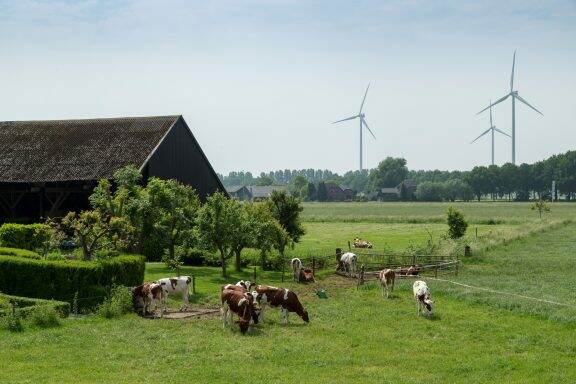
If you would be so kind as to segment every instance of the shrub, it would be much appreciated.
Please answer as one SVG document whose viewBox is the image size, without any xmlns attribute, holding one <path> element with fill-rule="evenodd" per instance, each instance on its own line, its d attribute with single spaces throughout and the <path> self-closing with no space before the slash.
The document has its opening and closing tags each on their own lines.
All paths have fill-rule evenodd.
<svg viewBox="0 0 576 384">
<path fill-rule="evenodd" d="M 47 234 L 50 230 L 49 226 L 45 224 L 25 224 L 7 223 L 0 226 L 0 244 L 4 247 L 18 248 L 32 250 L 43 248 L 45 243 Z"/>
<path fill-rule="evenodd" d="M 40 255 L 32 251 L 22 249 L 12 248 L 0 247 L 0 256 L 14 256 L 27 258 L 34 259 L 41 259 Z"/>
<path fill-rule="evenodd" d="M 467 228 L 468 224 L 465 220 L 463 214 L 459 210 L 452 208 L 454 207 L 449 207 L 447 211 L 447 223 L 449 228 L 448 230 L 448 234 L 451 239 L 458 239 L 464 236 Z"/>
<path fill-rule="evenodd" d="M 96 261 L 58 261 L 36 260 L 10 256 L 0 256 L 0 291 L 10 294 L 28 297 L 54 299 L 71 302 L 76 292 L 78 292 L 79 304 L 80 308 L 90 308 L 102 301 L 106 293 L 106 289 L 115 284 L 129 286 L 134 286 L 143 283 L 145 264 L 142 256 L 130 255 L 122 255 L 108 260 Z"/>
<path fill-rule="evenodd" d="M 40 328 L 47 328 L 56 327 L 60 325 L 60 321 L 59 314 L 53 306 L 47 305 L 39 305 L 32 308 L 27 318 L 30 323 L 31 324 Z"/>
<path fill-rule="evenodd" d="M 0 293 L 0 316 L 11 313 L 12 309 L 12 304 L 16 304 L 17 306 L 16 310 L 22 318 L 26 318 L 37 306 L 50 306 L 62 317 L 68 317 L 70 310 L 70 303 L 53 300 L 48 300 L 26 297 L 7 295 Z"/>
<path fill-rule="evenodd" d="M 13 332 L 23 332 L 23 325 L 20 316 L 18 312 L 13 313 L 9 312 L 7 315 L 0 317 L 0 329 L 4 329 Z"/>
<path fill-rule="evenodd" d="M 102 302 L 98 308 L 97 313 L 100 316 L 108 319 L 118 317 L 124 314 L 131 312 L 133 308 L 132 298 L 130 290 L 126 287 L 122 286 L 116 286 L 112 288 L 109 296 Z"/>
</svg>

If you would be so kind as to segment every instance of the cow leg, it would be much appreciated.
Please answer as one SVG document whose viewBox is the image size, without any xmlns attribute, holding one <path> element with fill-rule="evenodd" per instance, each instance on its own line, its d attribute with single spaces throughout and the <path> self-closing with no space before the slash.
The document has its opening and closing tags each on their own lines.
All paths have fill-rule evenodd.
<svg viewBox="0 0 576 384">
<path fill-rule="evenodd" d="M 189 305 L 189 288 L 188 285 L 183 295 L 183 303 L 184 301 L 183 309 L 188 309 Z"/>
<path fill-rule="evenodd" d="M 263 324 L 264 319 L 264 315 L 265 305 L 262 305 L 261 308 L 259 315 L 259 323 L 262 323 Z"/>
<path fill-rule="evenodd" d="M 221 313 L 223 325 L 223 328 L 226 328 L 228 320 L 228 306 L 226 302 L 225 302 L 222 304 Z"/>
</svg>

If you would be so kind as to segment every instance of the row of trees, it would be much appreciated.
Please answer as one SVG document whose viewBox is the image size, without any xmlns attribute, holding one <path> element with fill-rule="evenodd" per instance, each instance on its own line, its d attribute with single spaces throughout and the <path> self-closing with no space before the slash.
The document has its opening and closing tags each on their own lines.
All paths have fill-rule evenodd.
<svg viewBox="0 0 576 384">
<path fill-rule="evenodd" d="M 71 212 L 64 218 L 58 228 L 59 232 L 74 236 L 82 247 L 84 259 L 90 260 L 98 249 L 107 249 L 145 254 L 151 243 L 164 254 L 163 260 L 171 267 L 179 268 L 182 255 L 194 247 L 218 253 L 225 277 L 228 260 L 235 258 L 236 270 L 242 269 L 241 257 L 243 249 L 252 248 L 260 250 L 263 260 L 272 249 L 276 249 L 282 257 L 286 248 L 297 242 L 304 233 L 299 217 L 302 210 L 298 199 L 283 192 L 275 192 L 267 202 L 259 204 L 241 203 L 218 192 L 211 195 L 202 205 L 195 190 L 174 180 L 150 179 L 145 187 L 141 183 L 141 173 L 134 167 L 127 167 L 115 172 L 113 184 L 107 180 L 101 180 L 90 197 L 92 210 L 79 213 Z"/>
<path fill-rule="evenodd" d="M 405 180 L 409 179 L 419 184 L 419 190 L 415 196 L 409 195 L 400 197 L 410 199 L 415 197 L 420 200 L 444 200 L 482 198 L 488 196 L 494 199 L 526 200 L 544 198 L 550 198 L 552 181 L 556 181 L 556 194 L 568 200 L 576 199 L 576 151 L 569 151 L 532 164 L 522 164 L 518 166 L 508 163 L 501 166 L 478 166 L 469 171 L 408 170 L 406 159 L 387 157 L 374 169 L 361 171 L 349 171 L 342 176 L 328 171 L 317 172 L 313 170 L 269 172 L 256 181 L 270 184 L 288 185 L 291 193 L 307 200 L 320 200 L 321 182 L 334 182 L 340 185 L 368 195 L 375 195 L 381 188 L 398 186 Z M 231 180 L 231 175 L 237 175 L 242 173 L 231 173 L 225 180 Z M 239 179 L 233 179 L 240 184 Z"/>
</svg>

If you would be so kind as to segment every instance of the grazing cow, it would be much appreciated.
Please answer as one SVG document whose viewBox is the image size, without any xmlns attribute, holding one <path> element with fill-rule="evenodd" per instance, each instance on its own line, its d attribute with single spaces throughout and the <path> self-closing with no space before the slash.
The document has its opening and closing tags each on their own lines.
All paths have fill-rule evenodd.
<svg viewBox="0 0 576 384">
<path fill-rule="evenodd" d="M 295 293 L 286 289 L 263 285 L 258 285 L 256 288 L 256 298 L 261 307 L 261 320 L 263 320 L 264 307 L 267 305 L 273 307 L 281 307 L 283 324 L 287 324 L 289 320 L 288 317 L 289 312 L 296 312 L 307 324 L 309 321 L 309 316 L 307 311 L 303 307 Z"/>
<path fill-rule="evenodd" d="M 382 296 L 384 296 L 384 291 L 386 291 L 386 298 L 390 297 L 389 296 L 389 293 L 393 292 L 395 279 L 395 274 L 394 270 L 390 269 L 385 269 L 379 272 L 379 278 L 380 284 L 382 291 Z"/>
<path fill-rule="evenodd" d="M 298 258 L 293 258 L 291 261 L 291 265 L 293 273 L 293 280 L 296 282 L 300 282 L 301 272 L 304 269 L 302 261 Z"/>
<path fill-rule="evenodd" d="M 340 258 L 340 267 L 351 276 L 352 276 L 356 273 L 357 256 L 356 254 L 349 252 L 345 252 Z"/>
<path fill-rule="evenodd" d="M 253 296 L 252 297 L 253 306 L 251 311 L 252 321 L 254 324 L 258 324 L 261 314 L 261 309 L 260 305 L 256 301 L 256 295 L 255 291 L 251 292 L 251 293 L 246 290 L 243 285 L 225 284 L 227 285 L 221 286 L 221 291 L 230 290 L 236 291 L 242 293 Z M 255 284 L 248 282 L 251 287 Z"/>
<path fill-rule="evenodd" d="M 164 292 L 161 285 L 156 283 L 144 283 L 144 284 L 131 288 L 132 295 L 134 303 L 136 307 L 142 307 L 142 315 L 144 316 L 148 313 L 152 313 L 152 306 L 156 310 L 158 306 L 158 302 L 162 302 L 164 298 Z M 163 313 L 161 310 L 161 317 Z"/>
<path fill-rule="evenodd" d="M 247 333 L 251 319 L 254 319 L 254 315 L 253 296 L 250 294 L 239 289 L 222 289 L 221 296 L 222 307 L 221 311 L 223 324 L 224 328 L 229 324 L 229 320 L 233 313 L 237 314 L 240 319 L 236 321 L 239 325 L 241 333 Z"/>
<path fill-rule="evenodd" d="M 419 266 L 417 265 L 411 265 L 406 271 L 406 276 L 416 276 L 419 274 L 420 270 Z"/>
<path fill-rule="evenodd" d="M 417 315 L 420 316 L 420 313 L 426 311 L 432 315 L 434 307 L 434 303 L 431 299 L 430 293 L 429 289 L 427 285 L 424 281 L 419 280 L 414 282 L 413 289 L 414 297 L 416 301 L 417 311 Z"/>
<path fill-rule="evenodd" d="M 360 238 L 355 238 L 353 244 L 354 248 L 366 248 L 370 249 L 373 248 L 373 244 L 371 242 L 364 240 Z"/>
<path fill-rule="evenodd" d="M 237 286 L 243 287 L 247 292 L 251 291 L 255 284 L 249 281 L 247 281 L 241 280 L 237 282 L 236 285 Z"/>
<path fill-rule="evenodd" d="M 310 269 L 301 269 L 300 272 L 299 278 L 299 282 L 309 283 L 313 283 L 315 282 L 315 278 L 314 271 Z"/>
<path fill-rule="evenodd" d="M 164 296 L 162 301 L 163 311 L 166 311 L 166 297 L 179 293 L 182 293 L 183 300 L 183 304 L 180 308 L 180 311 L 187 309 L 189 304 L 189 287 L 192 280 L 190 276 L 179 276 L 181 277 L 167 278 L 163 278 L 156 281 L 156 283 L 161 285 L 164 292 Z"/>
</svg>

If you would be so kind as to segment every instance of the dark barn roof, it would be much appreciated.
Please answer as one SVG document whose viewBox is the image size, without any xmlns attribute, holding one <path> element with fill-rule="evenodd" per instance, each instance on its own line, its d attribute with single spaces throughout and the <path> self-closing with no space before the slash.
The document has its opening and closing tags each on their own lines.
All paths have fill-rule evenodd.
<svg viewBox="0 0 576 384">
<path fill-rule="evenodd" d="M 111 177 L 116 170 L 130 163 L 141 168 L 180 116 L 159 116 L 157 117 L 111 118 L 76 120 L 31 121 L 16 121 L 0 122 L 0 182 L 19 183 L 67 181 L 74 180 L 96 180 Z"/>
</svg>

